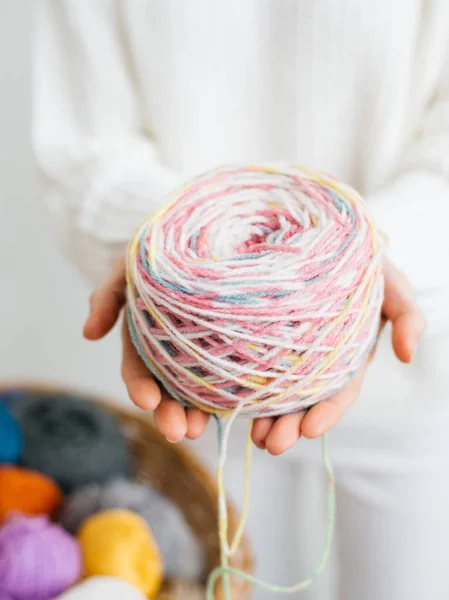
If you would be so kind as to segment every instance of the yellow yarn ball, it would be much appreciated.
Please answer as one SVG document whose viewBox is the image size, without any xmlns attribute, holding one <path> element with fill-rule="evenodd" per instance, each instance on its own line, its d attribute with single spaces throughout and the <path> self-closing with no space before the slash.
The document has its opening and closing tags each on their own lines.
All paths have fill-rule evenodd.
<svg viewBox="0 0 449 600">
<path fill-rule="evenodd" d="M 159 550 L 151 532 L 145 520 L 134 512 L 123 509 L 115 509 L 101 512 L 93 515 L 86 520 L 81 527 L 78 536 L 83 555 L 85 576 L 91 576 L 106 575 L 118 577 L 128 582 L 149 598 L 153 598 L 159 590 L 163 579 L 163 564 Z"/>
</svg>

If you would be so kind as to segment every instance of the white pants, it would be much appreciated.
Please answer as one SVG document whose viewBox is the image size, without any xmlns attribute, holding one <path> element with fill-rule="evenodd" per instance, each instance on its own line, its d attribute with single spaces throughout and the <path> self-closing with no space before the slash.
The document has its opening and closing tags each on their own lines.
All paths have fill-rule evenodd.
<svg viewBox="0 0 449 600">
<path fill-rule="evenodd" d="M 434 339 L 425 344 L 415 367 L 404 367 L 392 362 L 388 350 L 380 350 L 380 358 L 368 377 L 366 389 L 359 402 L 365 409 L 359 407 L 330 434 L 329 449 L 336 473 L 337 513 L 334 543 L 330 561 L 325 571 L 310 589 L 295 596 L 309 600 L 449 600 L 449 404 L 445 408 L 449 387 L 445 368 L 435 373 L 439 361 L 444 365 L 449 355 L 447 342 Z M 270 457 L 267 452 L 256 451 L 253 465 L 251 506 L 248 527 L 257 562 L 257 575 L 272 583 L 291 584 L 308 576 L 319 561 L 323 546 L 325 531 L 326 488 L 320 458 L 320 441 L 300 440 L 294 450 L 281 458 Z M 231 441 L 227 470 L 227 485 L 231 496 L 239 505 L 242 488 L 244 425 L 239 424 Z M 388 398 L 375 396 L 387 390 L 394 391 L 395 399 L 388 418 L 381 410 L 382 403 L 388 405 Z M 253 597 L 258 600 L 276 599 L 280 595 L 256 590 Z M 400 402 L 409 402 L 409 411 L 400 413 Z M 209 447 L 206 456 L 211 456 L 211 437 L 201 442 Z"/>
</svg>

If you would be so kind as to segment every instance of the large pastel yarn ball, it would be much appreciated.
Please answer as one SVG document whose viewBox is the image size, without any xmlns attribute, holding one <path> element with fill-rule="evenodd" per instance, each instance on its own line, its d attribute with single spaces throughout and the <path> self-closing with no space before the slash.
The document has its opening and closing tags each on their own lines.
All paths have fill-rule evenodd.
<svg viewBox="0 0 449 600">
<path fill-rule="evenodd" d="M 367 359 L 377 335 L 383 296 L 382 255 L 384 240 L 372 221 L 364 201 L 353 189 L 324 174 L 295 166 L 233 166 L 221 168 L 198 177 L 171 195 L 159 210 L 142 222 L 130 243 L 127 259 L 129 329 L 135 345 L 147 366 L 171 394 L 183 404 L 195 405 L 209 412 L 225 416 L 235 410 L 249 417 L 287 414 L 310 406 L 332 395 L 346 384 Z"/>
</svg>

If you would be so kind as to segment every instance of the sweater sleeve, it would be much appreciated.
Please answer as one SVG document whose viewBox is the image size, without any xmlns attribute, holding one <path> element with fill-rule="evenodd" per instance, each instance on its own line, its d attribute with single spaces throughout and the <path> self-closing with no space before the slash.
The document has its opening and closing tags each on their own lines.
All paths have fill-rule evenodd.
<svg viewBox="0 0 449 600">
<path fill-rule="evenodd" d="M 34 147 L 46 203 L 55 222 L 63 244 L 81 271 L 94 282 L 101 280 L 122 252 L 135 227 L 144 216 L 152 211 L 166 194 L 179 184 L 181 176 L 164 165 L 155 141 L 143 132 L 136 91 L 123 39 L 118 11 L 119 4 L 114 0 L 95 2 L 72 0 L 43 0 L 38 4 L 34 58 L 35 62 Z"/>
<path fill-rule="evenodd" d="M 389 256 L 408 276 L 417 295 L 418 300 L 430 321 L 438 322 L 437 306 L 447 315 L 449 300 L 449 142 L 449 49 L 442 63 L 438 87 L 431 100 L 427 105 L 395 170 L 395 175 L 385 188 L 366 196 L 377 223 L 389 238 Z"/>
</svg>

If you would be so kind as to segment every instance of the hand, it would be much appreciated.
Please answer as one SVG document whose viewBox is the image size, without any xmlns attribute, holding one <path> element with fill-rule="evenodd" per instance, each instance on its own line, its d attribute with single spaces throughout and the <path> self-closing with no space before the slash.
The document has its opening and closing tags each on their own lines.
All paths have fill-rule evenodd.
<svg viewBox="0 0 449 600">
<path fill-rule="evenodd" d="M 271 454 L 278 455 L 292 447 L 299 437 L 314 438 L 321 436 L 330 430 L 342 417 L 347 409 L 357 398 L 360 392 L 367 367 L 374 354 L 375 348 L 366 362 L 349 383 L 332 397 L 315 405 L 306 411 L 278 418 L 262 418 L 255 421 L 252 434 L 253 441 L 257 447 L 267 449 Z M 379 335 L 387 321 L 392 322 L 392 345 L 397 358 L 404 363 L 409 363 L 415 355 L 419 341 L 424 332 L 426 324 L 422 313 L 415 302 L 410 284 L 404 275 L 390 261 L 385 261 L 384 266 L 385 283 L 381 325 L 379 329 Z"/>
<path fill-rule="evenodd" d="M 122 375 L 129 395 L 134 404 L 146 410 L 153 410 L 158 429 L 170 442 L 178 442 L 184 438 L 197 439 L 205 430 L 210 416 L 196 408 L 185 409 L 158 385 L 139 356 L 130 338 L 127 326 L 123 320 L 122 329 L 123 350 Z M 314 438 L 322 435 L 331 429 L 340 419 L 359 394 L 369 359 L 347 386 L 332 397 L 305 411 L 277 418 L 260 418 L 255 421 L 252 434 L 254 445 L 275 455 L 281 454 L 293 446 L 299 437 Z M 390 262 L 385 263 L 385 295 L 383 307 L 384 322 L 391 320 L 393 328 L 392 344 L 397 357 L 403 362 L 410 362 L 415 354 L 418 343 L 425 329 L 425 320 L 415 301 L 408 281 Z M 126 301 L 125 263 L 123 258 L 116 266 L 112 274 L 92 295 L 90 301 L 90 314 L 84 326 L 84 336 L 90 340 L 98 340 L 105 336 L 114 326 Z"/>
<path fill-rule="evenodd" d="M 210 416 L 196 407 L 186 409 L 179 403 L 170 397 L 168 393 L 159 386 L 137 352 L 131 339 L 125 319 L 123 319 L 122 326 L 122 377 L 125 383 L 129 395 L 134 404 L 145 410 L 154 411 L 154 416 L 158 429 L 170 442 L 175 443 L 181 441 L 184 437 L 195 439 L 204 433 Z M 103 338 L 113 327 L 117 321 L 126 301 L 126 275 L 125 262 L 124 258 L 118 262 L 111 275 L 92 295 L 90 299 L 90 313 L 85 323 L 83 333 L 88 340 L 97 340 Z"/>
</svg>

